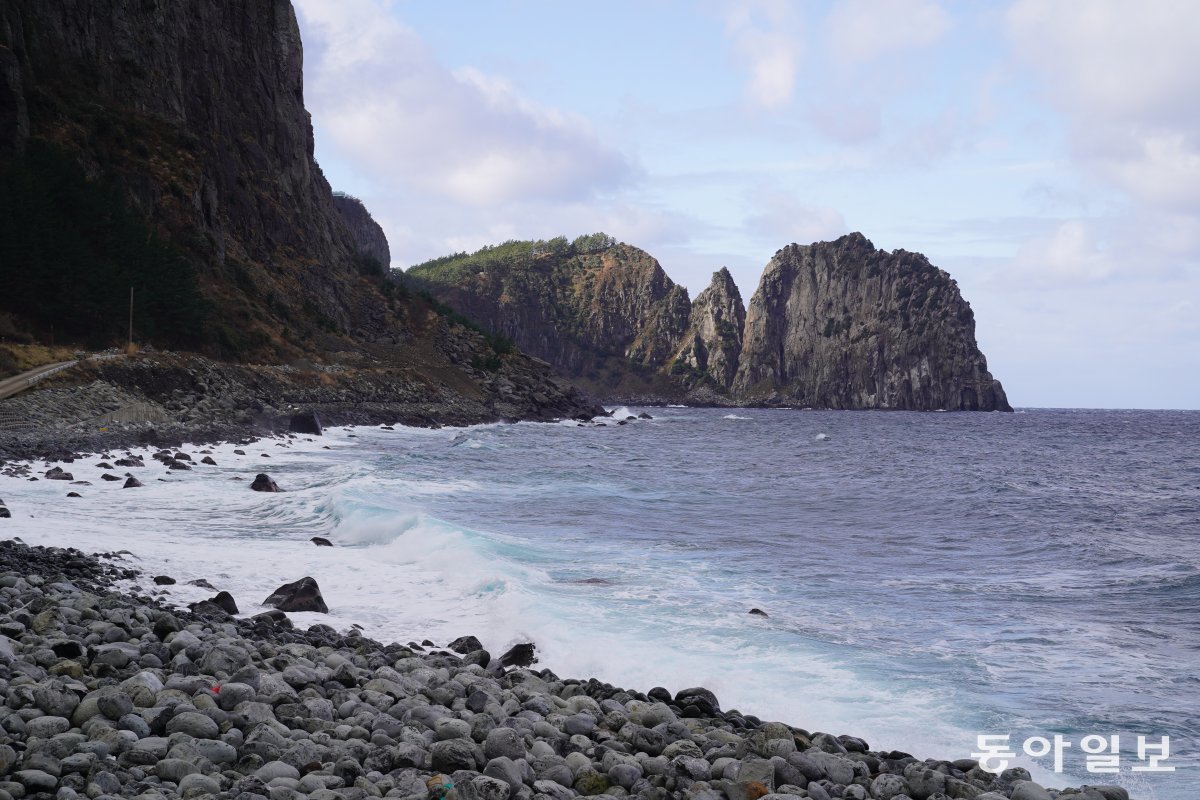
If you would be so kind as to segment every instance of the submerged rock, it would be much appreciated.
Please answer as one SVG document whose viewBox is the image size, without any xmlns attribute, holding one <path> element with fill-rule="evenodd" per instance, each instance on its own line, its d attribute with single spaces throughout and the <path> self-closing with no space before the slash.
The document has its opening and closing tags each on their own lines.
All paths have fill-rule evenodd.
<svg viewBox="0 0 1200 800">
<path fill-rule="evenodd" d="M 279 492 L 281 491 L 277 484 L 266 473 L 258 473 L 250 487 L 251 490 L 259 492 Z"/>
</svg>

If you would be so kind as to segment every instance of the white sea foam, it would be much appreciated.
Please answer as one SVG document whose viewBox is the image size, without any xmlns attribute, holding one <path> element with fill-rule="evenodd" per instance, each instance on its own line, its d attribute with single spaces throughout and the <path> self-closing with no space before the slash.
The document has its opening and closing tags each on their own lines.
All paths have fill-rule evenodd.
<svg viewBox="0 0 1200 800">
<path fill-rule="evenodd" d="M 563 676 L 594 677 L 631 688 L 708 686 L 726 707 L 819 730 L 865 736 L 874 747 L 905 749 L 920 756 L 967 756 L 978 732 L 963 726 L 952 694 L 894 683 L 885 672 L 875 676 L 821 641 L 798 639 L 784 620 L 747 618 L 748 606 L 771 608 L 777 597 L 771 587 L 755 585 L 713 600 L 720 563 L 681 562 L 676 572 L 624 560 L 624 572 L 612 573 L 603 559 L 604 543 L 591 543 L 592 562 L 579 565 L 580 581 L 564 580 L 547 565 L 563 563 L 565 556 L 527 538 L 475 530 L 430 514 L 429 502 L 500 490 L 445 471 L 434 477 L 404 468 L 398 457 L 420 458 L 428 448 L 461 446 L 502 447 L 522 429 L 481 426 L 458 431 L 338 429 L 315 441 L 259 442 L 234 455 L 235 444 L 211 448 L 218 467 L 197 464 L 192 472 L 168 474 L 148 457 L 146 470 L 133 470 L 147 485 L 137 491 L 99 480 L 98 457 L 64 466 L 93 486 L 73 488 L 62 482 L 0 478 L 0 493 L 14 514 L 3 530 L 28 542 L 100 551 L 128 550 L 146 574 L 170 574 L 180 582 L 165 591 L 180 605 L 212 595 L 185 582 L 202 577 L 235 595 L 244 616 L 265 610 L 257 603 L 280 584 L 311 574 L 321 586 L 332 613 L 292 615 L 296 624 L 363 625 L 366 634 L 387 641 L 432 639 L 441 643 L 471 632 L 495 654 L 519 641 L 536 641 L 543 664 Z M 267 471 L 286 491 L 280 495 L 249 492 L 248 481 L 259 471 Z M 617 490 L 588 475 L 577 493 L 611 497 Z M 532 483 L 503 490 L 534 500 L 554 487 Z M 1044 786 L 1064 785 L 1063 779 L 1024 761 Z M 311 536 L 324 536 L 339 545 L 333 548 L 313 547 Z M 64 494 L 75 488 L 85 497 L 69 501 Z M 856 622 L 845 620 L 851 641 Z M 634 413 L 620 407 L 617 418 Z"/>
<path fill-rule="evenodd" d="M 244 616 L 264 611 L 259 602 L 280 584 L 311 574 L 321 586 L 331 614 L 292 614 L 297 626 L 325 623 L 341 628 L 360 623 L 368 635 L 386 640 L 447 640 L 472 632 L 496 653 L 524 639 L 537 642 L 542 662 L 563 676 L 591 676 L 644 690 L 662 684 L 673 691 L 696 684 L 711 687 L 728 707 L 825 729 L 902 741 L 911 733 L 911 708 L 933 698 L 908 696 L 900 703 L 885 686 L 869 686 L 835 663 L 804 657 L 772 643 L 770 624 L 747 619 L 739 606 L 720 619 L 686 620 L 667 613 L 655 621 L 653 592 L 642 592 L 648 626 L 638 628 L 611 602 L 616 592 L 608 586 L 565 587 L 520 558 L 527 543 L 493 534 L 486 536 L 428 517 L 418 506 L 423 495 L 475 489 L 470 481 L 389 480 L 357 462 L 345 431 L 332 431 L 322 442 L 260 443 L 245 447 L 247 456 L 233 455 L 233 444 L 212 448 L 219 467 L 196 466 L 192 472 L 166 475 L 145 450 L 147 469 L 134 471 L 147 485 L 137 491 L 99 480 L 98 457 L 64 466 L 93 487 L 77 487 L 84 498 L 68 501 L 64 482 L 2 478 L 3 494 L 14 514 L 6 531 L 32 544 L 76 547 L 88 551 L 131 551 L 130 561 L 150 575 L 169 574 L 179 582 L 163 591 L 180 606 L 212 595 L 186 582 L 202 578 L 234 595 Z M 247 482 L 259 470 L 268 472 L 288 491 L 278 494 L 250 493 Z M 945 752 L 962 745 L 955 737 L 931 734 L 925 744 Z M 334 548 L 315 547 L 307 540 L 322 535 L 338 543 Z M 365 441 L 388 434 L 360 428 L 355 438 Z"/>
</svg>

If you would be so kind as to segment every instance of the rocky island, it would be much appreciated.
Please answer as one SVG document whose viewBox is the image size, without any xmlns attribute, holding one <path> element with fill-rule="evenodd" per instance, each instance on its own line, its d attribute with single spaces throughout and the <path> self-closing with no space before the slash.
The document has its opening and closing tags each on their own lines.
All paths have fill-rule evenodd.
<svg viewBox="0 0 1200 800">
<path fill-rule="evenodd" d="M 600 234 L 568 241 L 516 242 L 413 266 L 404 276 L 491 330 L 500 332 L 604 400 L 857 409 L 1012 411 L 1000 382 L 992 377 L 975 339 L 973 314 L 953 279 L 918 253 L 881 251 L 856 232 L 831 242 L 789 246 L 774 254 L 747 309 L 728 270 L 721 268 L 693 303 L 650 254 Z"/>
</svg>

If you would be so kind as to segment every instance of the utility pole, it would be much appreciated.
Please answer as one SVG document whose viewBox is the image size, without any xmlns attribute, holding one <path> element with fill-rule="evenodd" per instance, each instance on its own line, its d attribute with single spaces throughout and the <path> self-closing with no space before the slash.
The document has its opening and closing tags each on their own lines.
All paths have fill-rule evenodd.
<svg viewBox="0 0 1200 800">
<path fill-rule="evenodd" d="M 129 316 L 129 329 L 128 338 L 127 355 L 132 355 L 133 347 L 132 337 L 133 327 L 133 308 L 134 290 L 131 284 L 130 291 Z"/>
</svg>

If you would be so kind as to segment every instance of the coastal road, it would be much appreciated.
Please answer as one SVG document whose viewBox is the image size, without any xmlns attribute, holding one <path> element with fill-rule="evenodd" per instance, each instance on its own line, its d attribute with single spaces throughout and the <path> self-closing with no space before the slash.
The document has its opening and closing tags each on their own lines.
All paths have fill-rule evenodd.
<svg viewBox="0 0 1200 800">
<path fill-rule="evenodd" d="M 0 382 L 0 400 L 13 396 L 27 389 L 48 376 L 71 367 L 78 363 L 78 360 L 71 360 L 41 366 L 4 380 Z"/>
<path fill-rule="evenodd" d="M 22 392 L 49 376 L 78 364 L 80 359 L 72 360 L 43 365 L 15 376 L 0 381 L 0 400 L 6 399 Z M 93 360 L 99 360 L 120 357 L 120 353 L 101 353 L 87 357 Z"/>
</svg>

